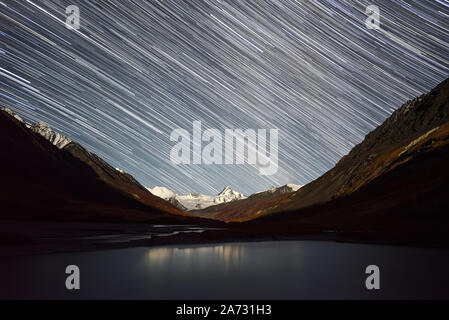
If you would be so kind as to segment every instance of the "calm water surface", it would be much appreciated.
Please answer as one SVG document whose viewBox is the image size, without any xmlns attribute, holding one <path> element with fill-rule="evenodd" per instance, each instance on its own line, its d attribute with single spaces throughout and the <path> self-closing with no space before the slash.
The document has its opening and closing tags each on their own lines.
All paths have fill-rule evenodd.
<svg viewBox="0 0 449 320">
<path fill-rule="evenodd" d="M 283 242 L 263 242 L 210 245 L 193 245 L 145 248 L 144 247 L 88 252 L 29 256 L 10 258 L 0 258 L 0 298 L 104 298 L 175 299 L 279 299 L 412 298 L 449 298 L 449 250 L 307 241 L 288 241 Z M 70 291 L 65 288 L 65 267 L 72 264 L 77 265 L 81 272 L 81 290 Z M 381 290 L 368 291 L 365 286 L 365 267 L 372 264 L 379 266 L 381 274 L 380 280 Z"/>
</svg>

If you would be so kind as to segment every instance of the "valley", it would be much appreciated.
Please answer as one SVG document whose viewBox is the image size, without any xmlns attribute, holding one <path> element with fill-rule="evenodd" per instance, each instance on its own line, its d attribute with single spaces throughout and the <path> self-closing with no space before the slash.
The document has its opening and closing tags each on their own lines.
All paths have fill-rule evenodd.
<svg viewBox="0 0 449 320">
<path fill-rule="evenodd" d="M 191 193 L 185 196 L 178 195 L 164 187 L 145 188 L 130 175 L 113 167 L 77 143 L 53 133 L 47 126 L 40 124 L 37 128 L 44 128 L 44 134 L 24 122 L 10 111 L 0 112 L 2 149 L 9 151 L 1 158 L 1 166 L 9 169 L 4 173 L 1 193 L 3 206 L 1 217 L 4 222 L 0 238 L 3 247 L 18 245 L 44 251 L 57 247 L 57 251 L 88 250 L 95 248 L 142 245 L 149 246 L 182 243 L 206 243 L 248 241 L 297 240 L 306 239 L 445 247 L 449 245 L 448 231 L 449 227 L 447 192 L 449 153 L 449 80 L 446 80 L 429 93 L 406 103 L 324 175 L 304 186 L 291 184 L 246 196 L 228 186 L 215 196 Z M 22 228 L 21 225 L 48 224 L 47 228 Z M 65 237 L 52 227 L 57 222 L 69 237 Z M 161 230 L 155 225 L 165 225 Z"/>
</svg>

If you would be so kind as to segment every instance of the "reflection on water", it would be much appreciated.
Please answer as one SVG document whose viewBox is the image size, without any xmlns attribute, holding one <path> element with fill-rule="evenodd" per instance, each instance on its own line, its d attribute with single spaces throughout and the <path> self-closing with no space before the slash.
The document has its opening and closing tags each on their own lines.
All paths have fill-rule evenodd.
<svg viewBox="0 0 449 320">
<path fill-rule="evenodd" d="M 238 299 L 363 298 L 449 298 L 449 256 L 447 250 L 305 241 L 237 243 L 213 245 L 193 245 L 127 249 L 21 257 L 0 260 L 0 298 L 129 298 L 152 299 Z M 65 289 L 65 267 L 71 263 L 79 266 L 81 273 L 81 291 L 69 291 Z M 381 271 L 381 291 L 368 291 L 365 286 L 365 267 L 372 264 L 378 265 Z"/>
<path fill-rule="evenodd" d="M 225 244 L 208 247 L 196 247 L 190 248 L 168 247 L 154 248 L 148 249 L 146 253 L 147 263 L 150 268 L 156 265 L 168 265 L 178 263 L 182 264 L 187 268 L 192 268 L 196 269 L 202 266 L 209 264 L 211 259 L 213 261 L 226 269 L 238 267 L 245 258 L 245 245 L 240 244 L 228 245 Z"/>
</svg>

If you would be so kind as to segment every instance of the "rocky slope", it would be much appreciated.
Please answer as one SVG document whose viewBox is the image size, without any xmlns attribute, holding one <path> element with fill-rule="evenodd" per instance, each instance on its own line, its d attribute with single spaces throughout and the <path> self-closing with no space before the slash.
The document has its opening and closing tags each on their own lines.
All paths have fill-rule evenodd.
<svg viewBox="0 0 449 320">
<path fill-rule="evenodd" d="M 254 199 L 259 198 L 263 198 L 268 196 L 272 196 L 279 195 L 287 193 L 295 192 L 300 189 L 303 185 L 288 184 L 278 187 L 274 187 L 274 186 L 269 189 L 265 191 L 259 192 L 253 194 L 248 198 Z"/>
<path fill-rule="evenodd" d="M 42 122 L 38 122 L 30 127 L 30 129 L 37 133 L 38 133 L 54 145 L 60 149 L 63 148 L 71 142 L 71 140 L 66 137 L 65 136 L 55 132 L 46 123 Z"/>
</svg>

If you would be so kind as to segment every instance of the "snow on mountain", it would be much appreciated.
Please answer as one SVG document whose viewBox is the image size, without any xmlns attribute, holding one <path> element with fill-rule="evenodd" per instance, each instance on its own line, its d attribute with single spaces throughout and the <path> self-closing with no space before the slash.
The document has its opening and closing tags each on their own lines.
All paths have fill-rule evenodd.
<svg viewBox="0 0 449 320">
<path fill-rule="evenodd" d="M 38 122 L 30 127 L 30 129 L 37 133 L 38 133 L 49 141 L 54 145 L 60 149 L 64 148 L 65 146 L 71 142 L 71 140 L 66 137 L 65 136 L 55 132 L 45 123 L 43 122 Z"/>
<path fill-rule="evenodd" d="M 164 187 L 155 187 L 153 188 L 147 188 L 152 194 L 169 201 L 174 204 L 178 203 L 183 206 L 185 210 L 192 210 L 203 209 L 213 205 L 237 200 L 246 198 L 242 193 L 234 191 L 231 187 L 227 187 L 220 192 L 219 194 L 215 195 L 207 195 L 195 193 L 191 193 L 187 195 L 177 195 L 172 191 Z"/>
<path fill-rule="evenodd" d="M 172 191 L 165 187 L 161 187 L 157 186 L 153 188 L 145 188 L 149 191 L 154 195 L 166 200 L 168 200 L 171 198 L 176 196 L 176 194 Z"/>
<path fill-rule="evenodd" d="M 153 188 L 147 188 L 152 194 L 168 201 L 180 208 L 186 211 L 203 209 L 211 206 L 219 204 L 247 198 L 241 193 L 234 190 L 228 186 L 216 195 L 207 195 L 196 193 L 191 193 L 187 195 L 179 195 L 165 187 L 157 186 Z M 263 196 L 275 193 L 284 193 L 297 191 L 303 185 L 288 184 L 280 187 L 272 187 L 271 189 L 253 194 L 252 196 L 258 195 Z"/>
<path fill-rule="evenodd" d="M 214 202 L 215 196 L 211 195 L 205 195 L 201 194 L 191 193 L 192 194 L 184 195 L 179 195 L 175 198 L 188 210 L 202 209 L 213 205 L 217 203 Z"/>
<path fill-rule="evenodd" d="M 26 125 L 26 127 L 39 134 L 49 141 L 54 145 L 60 149 L 64 148 L 68 144 L 72 141 L 65 136 L 55 132 L 45 123 L 41 122 L 31 125 L 27 123 L 18 115 L 14 113 L 11 109 L 2 106 L 1 110 L 7 113 Z"/>
<path fill-rule="evenodd" d="M 1 110 L 7 113 L 12 116 L 19 121 L 23 123 L 29 128 L 30 128 L 30 125 L 25 122 L 21 117 L 14 113 L 11 109 L 4 107 L 2 107 Z"/>
<path fill-rule="evenodd" d="M 285 185 L 293 190 L 291 191 L 295 191 L 294 192 L 298 190 L 302 187 L 303 187 L 303 185 L 289 184 Z"/>
<path fill-rule="evenodd" d="M 242 193 L 234 191 L 231 187 L 228 186 L 222 190 L 214 199 L 214 203 L 221 203 L 228 202 L 241 199 L 245 199 L 246 198 Z"/>
</svg>

